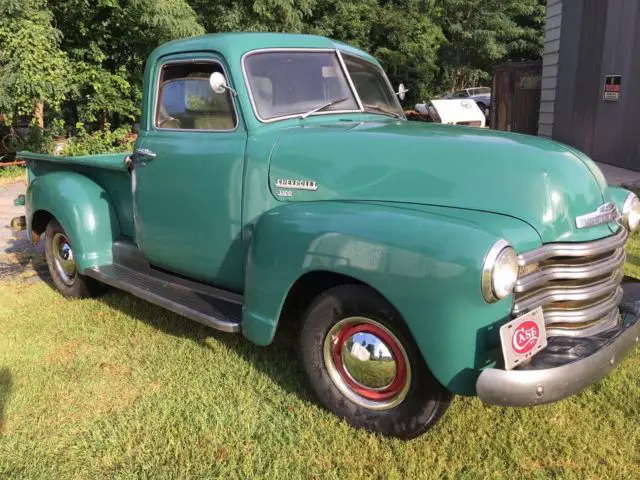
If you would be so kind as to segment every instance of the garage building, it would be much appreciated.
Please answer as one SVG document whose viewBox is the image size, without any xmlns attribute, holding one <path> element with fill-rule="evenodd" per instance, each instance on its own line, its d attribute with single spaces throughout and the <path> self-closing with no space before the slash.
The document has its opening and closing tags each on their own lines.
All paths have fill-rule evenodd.
<svg viewBox="0 0 640 480">
<path fill-rule="evenodd" d="M 640 171 L 640 0 L 548 0 L 539 117 L 538 134 L 573 146 L 583 151 L 596 161 Z"/>
</svg>

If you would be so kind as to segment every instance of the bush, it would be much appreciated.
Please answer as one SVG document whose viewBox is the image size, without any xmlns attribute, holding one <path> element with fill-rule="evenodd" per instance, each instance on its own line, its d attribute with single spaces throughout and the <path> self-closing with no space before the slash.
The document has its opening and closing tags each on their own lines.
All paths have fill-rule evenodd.
<svg viewBox="0 0 640 480">
<path fill-rule="evenodd" d="M 107 153 L 115 153 L 127 151 L 131 151 L 135 140 L 135 136 L 131 136 L 131 127 L 121 127 L 111 131 L 109 124 L 105 124 L 104 129 L 89 133 L 85 128 L 83 123 L 76 123 L 76 129 L 77 131 L 75 136 L 70 138 L 68 142 L 62 149 L 60 154 L 66 156 L 77 156 Z"/>
<path fill-rule="evenodd" d="M 28 151 L 36 153 L 52 153 L 54 148 L 53 135 L 51 131 L 41 128 L 37 125 L 33 123 L 26 128 L 26 134 L 23 129 L 20 133 L 7 129 L 2 132 L 2 146 L 8 159 L 12 159 L 17 151 Z"/>
</svg>

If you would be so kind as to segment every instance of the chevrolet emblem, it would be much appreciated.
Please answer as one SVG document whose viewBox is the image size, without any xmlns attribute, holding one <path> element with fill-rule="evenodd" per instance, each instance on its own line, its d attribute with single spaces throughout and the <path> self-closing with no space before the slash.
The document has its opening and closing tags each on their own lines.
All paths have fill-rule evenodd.
<svg viewBox="0 0 640 480">
<path fill-rule="evenodd" d="M 593 212 L 576 217 L 576 227 L 580 229 L 582 228 L 586 228 L 598 225 L 612 221 L 617 221 L 620 217 L 618 210 L 614 203 L 608 201 Z"/>
</svg>

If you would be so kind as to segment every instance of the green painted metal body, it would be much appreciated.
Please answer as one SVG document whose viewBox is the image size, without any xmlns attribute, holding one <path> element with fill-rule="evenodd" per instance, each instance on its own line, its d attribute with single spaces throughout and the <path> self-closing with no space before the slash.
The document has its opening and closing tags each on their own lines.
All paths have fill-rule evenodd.
<svg viewBox="0 0 640 480">
<path fill-rule="evenodd" d="M 618 224 L 606 224 L 584 229 L 575 229 L 575 217 L 595 210 L 607 200 L 622 206 L 627 190 L 608 188 L 600 170 L 586 156 L 566 146 L 540 138 L 476 129 L 410 122 L 380 115 L 356 113 L 327 115 L 262 123 L 254 115 L 242 71 L 242 55 L 258 48 L 336 48 L 378 63 L 366 53 L 322 37 L 268 34 L 229 34 L 198 37 L 167 44 L 154 51 L 147 62 L 141 131 L 136 147 L 156 151 L 156 159 L 134 169 L 133 177 L 123 168 L 123 155 L 66 158 L 21 154 L 28 161 L 31 180 L 27 196 L 29 230 L 36 212 L 47 211 L 62 223 L 79 255 L 81 269 L 111 262 L 110 243 L 123 236 L 135 240 L 152 264 L 175 273 L 244 294 L 243 334 L 252 341 L 266 346 L 273 339 L 287 295 L 298 280 L 316 272 L 334 272 L 372 286 L 400 311 L 433 374 L 454 393 L 473 394 L 479 370 L 494 365 L 500 356 L 497 328 L 510 318 L 511 298 L 487 305 L 480 291 L 480 274 L 486 253 L 494 242 L 503 237 L 520 253 L 548 243 L 587 241 L 611 235 Z M 220 60 L 228 74 L 228 82 L 239 94 L 234 100 L 240 123 L 233 132 L 161 131 L 152 123 L 155 89 L 161 64 L 175 58 L 204 58 Z M 317 181 L 317 191 L 291 190 L 291 196 L 279 196 L 278 179 Z"/>
</svg>

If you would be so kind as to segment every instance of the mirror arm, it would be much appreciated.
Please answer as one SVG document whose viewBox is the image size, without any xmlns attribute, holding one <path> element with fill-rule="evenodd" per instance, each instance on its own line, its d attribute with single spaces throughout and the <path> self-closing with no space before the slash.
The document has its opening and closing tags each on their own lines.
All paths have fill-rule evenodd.
<svg viewBox="0 0 640 480">
<path fill-rule="evenodd" d="M 236 90 L 231 87 L 227 85 L 224 85 L 223 88 L 224 88 L 230 92 L 234 96 L 238 96 L 238 94 Z"/>
</svg>

